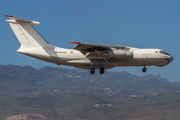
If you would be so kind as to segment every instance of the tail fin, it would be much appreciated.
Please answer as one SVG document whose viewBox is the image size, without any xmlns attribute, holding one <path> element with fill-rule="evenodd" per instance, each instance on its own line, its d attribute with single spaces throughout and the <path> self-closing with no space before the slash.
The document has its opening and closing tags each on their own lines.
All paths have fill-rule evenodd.
<svg viewBox="0 0 180 120">
<path fill-rule="evenodd" d="M 36 30 L 32 25 L 40 25 L 40 22 L 26 20 L 19 18 L 7 15 L 4 15 L 7 17 L 13 19 L 11 20 L 5 20 L 10 23 L 9 24 L 19 41 L 21 45 L 21 48 L 38 47 L 50 47 L 53 45 L 51 45 L 45 40 L 44 39 Z"/>
</svg>

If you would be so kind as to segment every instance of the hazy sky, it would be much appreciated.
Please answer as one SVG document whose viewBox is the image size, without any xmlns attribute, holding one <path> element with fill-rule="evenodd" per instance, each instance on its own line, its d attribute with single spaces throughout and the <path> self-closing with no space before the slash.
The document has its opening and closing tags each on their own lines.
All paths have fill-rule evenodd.
<svg viewBox="0 0 180 120">
<path fill-rule="evenodd" d="M 5 0 L 0 2 L 0 49 L 1 53 L 0 64 L 7 65 L 11 64 L 16 65 L 30 65 L 36 68 L 40 68 L 44 66 L 60 67 L 74 69 L 71 67 L 59 66 L 51 63 L 47 63 L 18 53 L 16 52 L 20 45 L 17 39 L 6 21 L 8 18 L 4 17 L 4 15 L 11 15 L 25 19 L 38 21 L 42 24 L 35 27 L 48 42 L 59 47 L 71 48 L 75 45 L 69 44 L 69 42 L 84 42 L 89 43 L 112 44 L 116 44 L 141 48 L 158 48 L 163 50 L 170 54 L 175 58 L 173 62 L 164 67 L 147 67 L 147 72 L 142 74 L 142 67 L 117 67 L 109 71 L 125 71 L 140 76 L 144 76 L 150 74 L 155 74 L 153 75 L 161 74 L 161 78 L 165 78 L 171 81 L 176 81 L 180 82 L 180 10 L 180 0 L 106 0 L 54 0 L 50 1 L 46 0 Z M 95 75 L 100 73 L 98 70 Z"/>
</svg>

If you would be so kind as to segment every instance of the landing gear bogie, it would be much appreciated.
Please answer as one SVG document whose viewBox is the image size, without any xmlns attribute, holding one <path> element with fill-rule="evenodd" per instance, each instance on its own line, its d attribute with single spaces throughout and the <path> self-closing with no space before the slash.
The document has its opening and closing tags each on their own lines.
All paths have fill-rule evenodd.
<svg viewBox="0 0 180 120">
<path fill-rule="evenodd" d="M 100 67 L 99 71 L 101 75 L 102 74 L 104 73 L 104 67 Z M 92 74 L 96 73 L 95 72 L 95 67 L 91 67 L 90 72 Z"/>
</svg>

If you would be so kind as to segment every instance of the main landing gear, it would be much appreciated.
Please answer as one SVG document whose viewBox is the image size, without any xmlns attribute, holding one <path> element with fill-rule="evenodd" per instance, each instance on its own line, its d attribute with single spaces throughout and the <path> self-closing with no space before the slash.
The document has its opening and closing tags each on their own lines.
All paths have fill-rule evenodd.
<svg viewBox="0 0 180 120">
<path fill-rule="evenodd" d="M 92 74 L 96 73 L 95 72 L 95 68 L 93 67 L 91 67 L 90 72 Z M 104 73 L 104 67 L 100 67 L 100 72 L 99 70 L 100 74 L 102 74 Z"/>
<path fill-rule="evenodd" d="M 144 72 L 145 74 L 146 70 L 146 67 L 144 65 L 144 69 L 143 67 L 142 72 Z"/>
<path fill-rule="evenodd" d="M 103 74 L 104 72 L 104 67 L 100 67 L 100 74 Z"/>
<path fill-rule="evenodd" d="M 92 75 L 93 74 L 95 73 L 95 68 L 93 67 L 92 66 L 90 71 Z"/>
</svg>

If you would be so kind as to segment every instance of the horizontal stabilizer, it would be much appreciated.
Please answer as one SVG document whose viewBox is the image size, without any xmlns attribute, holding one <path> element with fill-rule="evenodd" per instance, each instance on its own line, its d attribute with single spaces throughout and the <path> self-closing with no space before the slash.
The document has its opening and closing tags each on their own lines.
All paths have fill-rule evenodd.
<svg viewBox="0 0 180 120">
<path fill-rule="evenodd" d="M 19 18 L 13 16 L 7 15 L 4 16 L 10 18 L 13 20 L 6 20 L 7 22 L 14 23 L 30 23 L 32 25 L 40 25 L 42 23 L 35 21 L 31 21 Z"/>
</svg>

